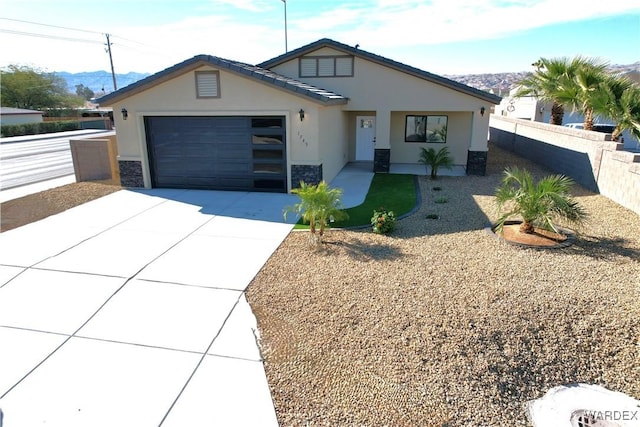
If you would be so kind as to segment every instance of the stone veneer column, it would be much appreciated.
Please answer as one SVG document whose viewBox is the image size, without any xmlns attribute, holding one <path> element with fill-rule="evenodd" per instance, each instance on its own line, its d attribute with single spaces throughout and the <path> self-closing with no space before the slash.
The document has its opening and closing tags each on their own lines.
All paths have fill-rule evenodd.
<svg viewBox="0 0 640 427">
<path fill-rule="evenodd" d="M 482 176 L 486 175 L 487 155 L 487 151 L 468 151 L 467 165 L 466 170 L 467 175 L 478 175 Z"/>
<path fill-rule="evenodd" d="M 120 176 L 121 185 L 125 187 L 144 187 L 144 182 L 142 169 L 142 165 L 141 161 L 119 160 L 118 162 L 119 166 Z"/>
<path fill-rule="evenodd" d="M 384 148 L 379 149 L 377 147 L 374 152 L 374 166 L 373 171 L 377 173 L 380 172 L 388 173 L 390 169 L 390 149 Z"/>
<path fill-rule="evenodd" d="M 291 165 L 291 178 L 292 188 L 300 188 L 300 181 L 302 181 L 309 185 L 317 185 L 322 181 L 323 177 L 322 164 L 318 165 Z"/>
</svg>

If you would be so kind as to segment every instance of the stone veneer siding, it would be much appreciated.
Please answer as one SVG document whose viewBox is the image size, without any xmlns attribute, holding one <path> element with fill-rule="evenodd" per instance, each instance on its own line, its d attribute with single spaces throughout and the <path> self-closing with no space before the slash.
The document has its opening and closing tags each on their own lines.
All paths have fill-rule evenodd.
<svg viewBox="0 0 640 427">
<path fill-rule="evenodd" d="M 322 181 L 323 177 L 322 165 L 291 165 L 291 178 L 292 188 L 300 188 L 300 181 L 304 181 L 307 185 L 316 185 Z"/>
<path fill-rule="evenodd" d="M 477 175 L 482 176 L 486 175 L 487 155 L 487 151 L 468 151 L 467 165 L 466 170 L 467 175 Z"/>
<path fill-rule="evenodd" d="M 373 171 L 376 173 L 382 172 L 384 173 L 388 173 L 390 169 L 390 149 L 375 149 L 374 154 L 374 160 Z"/>
<path fill-rule="evenodd" d="M 119 168 L 121 185 L 125 187 L 144 187 L 144 182 L 142 168 L 142 163 L 139 161 L 129 161 L 121 160 L 117 163 L 119 164 Z"/>
</svg>

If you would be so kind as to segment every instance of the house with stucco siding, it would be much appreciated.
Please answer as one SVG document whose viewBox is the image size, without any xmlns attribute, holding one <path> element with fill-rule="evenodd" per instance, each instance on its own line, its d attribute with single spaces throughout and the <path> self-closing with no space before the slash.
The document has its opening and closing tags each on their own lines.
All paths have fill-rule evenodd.
<svg viewBox="0 0 640 427">
<path fill-rule="evenodd" d="M 388 172 L 392 163 L 417 164 L 421 147 L 448 147 L 456 165 L 463 166 L 468 174 L 485 174 L 489 110 L 501 100 L 497 96 L 357 48 L 328 39 L 323 39 L 256 65 L 252 65 L 208 55 L 196 56 L 99 99 L 100 105 L 113 107 L 117 133 L 120 173 L 123 185 L 146 187 L 199 188 L 233 190 L 288 192 L 302 181 L 316 183 L 323 179 L 330 182 L 348 162 L 367 162 L 375 172 Z"/>
</svg>

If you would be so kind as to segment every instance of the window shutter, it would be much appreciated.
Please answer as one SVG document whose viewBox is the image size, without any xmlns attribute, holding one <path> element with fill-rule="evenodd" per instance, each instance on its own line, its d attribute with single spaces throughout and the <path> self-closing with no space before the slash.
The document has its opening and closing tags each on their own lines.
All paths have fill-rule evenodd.
<svg viewBox="0 0 640 427">
<path fill-rule="evenodd" d="M 337 57 L 336 60 L 336 65 L 335 76 L 353 76 L 353 57 Z"/>
<path fill-rule="evenodd" d="M 313 77 L 317 76 L 317 70 L 316 63 L 317 63 L 315 58 L 300 58 L 300 77 Z"/>
<path fill-rule="evenodd" d="M 334 58 L 332 57 L 330 58 L 318 58 L 318 76 L 335 76 L 335 65 Z"/>
<path fill-rule="evenodd" d="M 202 72 L 196 73 L 197 97 L 218 97 L 219 95 L 218 73 Z"/>
</svg>

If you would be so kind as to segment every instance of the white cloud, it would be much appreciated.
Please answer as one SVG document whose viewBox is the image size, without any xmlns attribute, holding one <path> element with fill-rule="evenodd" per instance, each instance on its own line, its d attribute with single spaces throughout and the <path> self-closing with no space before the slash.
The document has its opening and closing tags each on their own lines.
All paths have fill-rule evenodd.
<svg viewBox="0 0 640 427">
<path fill-rule="evenodd" d="M 627 0 L 609 0 L 605 2 L 591 2 L 587 8 L 582 0 L 437 0 L 375 0 L 368 1 L 288 0 L 288 46 L 293 49 L 326 36 L 351 45 L 359 43 L 365 50 L 402 60 L 393 55 L 393 50 L 420 51 L 431 45 L 460 41 L 473 41 L 503 37 L 543 26 L 569 21 L 640 12 L 640 8 Z M 101 26 L 112 32 L 114 63 L 117 72 L 136 71 L 156 72 L 197 54 L 205 53 L 251 63 L 257 63 L 284 52 L 284 26 L 281 0 L 211 0 L 199 9 L 200 15 L 180 18 L 169 24 L 113 27 L 112 23 L 101 22 Z M 101 44 L 74 43 L 0 33 L 0 43 L 3 47 L 2 65 L 13 63 L 39 64 L 51 70 L 85 71 L 95 69 L 108 69 L 108 58 Z M 89 37 L 95 40 L 104 40 L 99 34 Z"/>
</svg>

